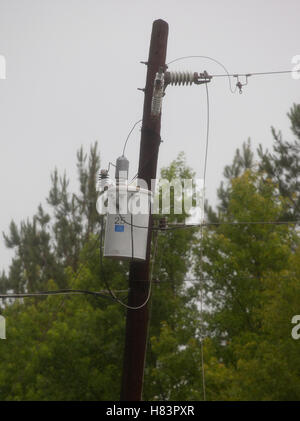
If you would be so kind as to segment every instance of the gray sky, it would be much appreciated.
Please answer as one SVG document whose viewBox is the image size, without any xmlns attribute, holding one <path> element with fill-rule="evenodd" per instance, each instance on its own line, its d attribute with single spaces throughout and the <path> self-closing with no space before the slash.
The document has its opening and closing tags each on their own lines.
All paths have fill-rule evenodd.
<svg viewBox="0 0 300 421">
<path fill-rule="evenodd" d="M 32 216 L 40 202 L 44 202 L 50 186 L 50 172 L 57 166 L 61 172 L 66 170 L 71 179 L 71 185 L 76 186 L 75 158 L 77 149 L 83 144 L 87 150 L 93 141 L 99 141 L 103 167 L 120 156 L 124 141 L 132 125 L 142 116 L 143 94 L 136 89 L 145 85 L 146 67 L 138 62 L 147 59 L 152 24 L 153 20 L 160 18 L 169 22 L 169 35 L 167 61 L 186 55 L 206 55 L 221 61 L 233 73 L 243 73 L 292 69 L 291 58 L 300 53 L 299 0 L 251 0 L 170 1 L 122 0 L 0 0 L 0 54 L 5 56 L 7 65 L 6 80 L 0 80 L 0 184 L 1 188 L 0 231 L 7 231 L 11 218 L 18 222 Z M 300 81 L 292 79 L 290 75 L 276 75 L 265 77 L 251 77 L 242 95 L 230 93 L 227 80 L 223 78 L 213 80 L 209 87 L 211 123 L 207 178 L 207 196 L 214 204 L 216 189 L 221 179 L 224 166 L 231 162 L 235 149 L 251 136 L 254 147 L 261 143 L 266 147 L 272 146 L 271 125 L 282 130 L 285 138 L 291 138 L 287 113 L 293 103 L 300 103 Z M 203 170 L 206 122 L 205 87 L 169 87 L 163 104 L 162 133 L 163 143 L 160 150 L 159 166 L 167 166 L 182 149 L 186 152 L 187 162 L 201 175 Z M 224 73 L 220 67 L 206 60 L 192 59 L 170 65 L 170 70 L 207 71 L 211 73 Z M 136 172 L 139 148 L 139 130 L 135 130 L 127 149 L 132 175 Z M 6 268 L 13 253 L 6 251 L 2 237 L 0 243 L 0 269 Z"/>
</svg>

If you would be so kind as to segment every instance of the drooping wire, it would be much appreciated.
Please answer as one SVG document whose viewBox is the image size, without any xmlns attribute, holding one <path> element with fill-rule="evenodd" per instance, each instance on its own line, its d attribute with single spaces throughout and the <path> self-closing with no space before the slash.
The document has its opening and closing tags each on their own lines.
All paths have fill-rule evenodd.
<svg viewBox="0 0 300 421">
<path fill-rule="evenodd" d="M 203 202 L 205 199 L 205 193 L 206 173 L 207 169 L 208 153 L 209 140 L 210 122 L 210 108 L 209 97 L 208 84 L 205 84 L 206 90 L 207 111 L 207 115 L 206 134 L 206 138 L 205 155 L 204 168 L 203 177 L 203 181 L 204 191 Z"/>
<path fill-rule="evenodd" d="M 45 291 L 41 291 L 33 293 L 16 293 L 0 294 L 0 298 L 6 299 L 7 298 L 17 298 L 36 297 L 40 296 L 61 295 L 78 295 L 82 294 L 91 295 L 103 298 L 112 298 L 104 291 L 99 292 L 86 290 L 76 289 L 63 289 L 61 290 Z M 118 291 L 121 292 L 125 292 L 123 289 L 122 291 Z"/>
<path fill-rule="evenodd" d="M 123 149 L 122 156 L 124 156 L 126 147 L 131 134 L 137 125 L 141 122 L 142 122 L 142 119 L 139 119 L 133 126 L 130 131 L 125 141 Z"/>
<path fill-rule="evenodd" d="M 92 295 L 97 297 L 106 298 L 111 298 L 109 295 L 109 291 L 102 290 L 100 291 L 94 291 L 79 289 L 74 289 L 71 288 L 67 289 L 61 289 L 57 290 L 41 291 L 29 293 L 14 293 L 0 294 L 0 298 L 4 299 L 15 298 L 21 298 L 45 296 L 56 295 Z M 84 266 L 82 264 L 78 270 L 76 274 L 75 279 L 71 280 L 73 285 L 79 277 L 81 273 Z M 93 252 L 96 245 L 98 248 L 98 242 L 96 241 L 90 252 Z M 128 290 L 118 290 L 117 293 L 123 293 L 128 292 Z"/>
<path fill-rule="evenodd" d="M 127 309 L 136 310 L 143 308 L 148 302 L 150 298 L 151 294 L 151 287 L 152 281 L 150 278 L 149 283 L 149 287 L 148 294 L 146 299 L 141 305 L 137 306 L 131 306 L 125 303 L 117 297 L 113 291 L 111 289 L 108 281 L 107 281 L 103 266 L 103 238 L 104 220 L 104 216 L 102 216 L 101 223 L 100 245 L 100 267 L 101 275 L 107 289 L 108 290 L 111 297 L 112 298 L 121 305 Z"/>
<path fill-rule="evenodd" d="M 205 378 L 204 355 L 204 349 L 203 320 L 203 277 L 204 279 L 203 272 L 203 222 L 200 229 L 200 260 L 199 264 L 200 268 L 200 330 L 200 337 L 201 359 L 202 382 L 203 392 L 203 400 L 206 401 L 206 387 Z M 204 221 L 205 215 L 205 197 L 206 181 L 206 177 L 208 157 L 209 140 L 210 118 L 210 110 L 208 85 L 205 83 L 206 90 L 207 112 L 206 134 L 205 151 L 205 157 L 203 175 L 203 187 L 202 208 L 201 213 L 202 221 Z"/>
</svg>

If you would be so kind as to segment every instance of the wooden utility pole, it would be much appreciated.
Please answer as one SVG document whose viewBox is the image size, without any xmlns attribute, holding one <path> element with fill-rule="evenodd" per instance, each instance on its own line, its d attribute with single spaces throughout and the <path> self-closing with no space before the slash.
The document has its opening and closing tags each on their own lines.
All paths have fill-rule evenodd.
<svg viewBox="0 0 300 421">
<path fill-rule="evenodd" d="M 144 103 L 139 162 L 138 178 L 144 180 L 147 184 L 150 191 L 151 187 L 151 180 L 156 178 L 158 156 L 159 146 L 161 141 L 160 137 L 161 115 L 154 117 L 151 116 L 151 105 L 153 92 L 154 80 L 157 72 L 165 66 L 168 34 L 168 24 L 162 20 L 156 20 L 153 23 L 149 53 L 147 74 Z M 137 310 L 127 309 L 125 345 L 121 394 L 121 400 L 126 401 L 140 401 L 142 398 L 142 393 L 148 329 L 149 313 L 148 304 Z M 132 262 L 130 266 L 128 305 L 134 307 L 139 306 L 146 301 L 148 295 L 150 283 L 149 281 L 150 263 L 152 215 L 150 215 L 147 247 L 146 260 L 142 262 Z"/>
</svg>

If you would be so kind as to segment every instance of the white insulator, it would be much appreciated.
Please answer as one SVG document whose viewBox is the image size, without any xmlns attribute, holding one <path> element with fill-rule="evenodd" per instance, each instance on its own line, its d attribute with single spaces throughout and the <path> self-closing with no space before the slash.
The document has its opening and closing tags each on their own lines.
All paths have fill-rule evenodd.
<svg viewBox="0 0 300 421">
<path fill-rule="evenodd" d="M 162 105 L 162 96 L 156 97 L 153 96 L 152 101 L 151 110 L 151 114 L 154 116 L 158 116 L 160 114 Z"/>
<path fill-rule="evenodd" d="M 97 185 L 96 187 L 97 191 L 102 192 L 106 189 L 114 184 L 113 180 L 110 177 L 107 171 L 108 170 L 104 170 L 102 168 L 99 172 Z"/>
<path fill-rule="evenodd" d="M 194 81 L 194 74 L 195 73 L 186 71 L 184 72 L 180 72 L 172 71 L 174 72 L 169 72 L 170 78 L 170 84 L 173 85 L 191 85 Z"/>
<path fill-rule="evenodd" d="M 160 72 L 157 72 L 156 75 L 154 82 L 153 94 L 152 98 L 151 109 L 151 115 L 154 116 L 159 116 L 161 111 L 162 104 L 162 100 L 164 93 L 164 74 Z"/>
</svg>

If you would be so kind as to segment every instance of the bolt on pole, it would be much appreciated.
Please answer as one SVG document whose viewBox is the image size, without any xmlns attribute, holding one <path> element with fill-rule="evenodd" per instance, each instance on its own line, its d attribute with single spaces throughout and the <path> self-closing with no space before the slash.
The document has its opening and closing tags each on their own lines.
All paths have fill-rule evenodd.
<svg viewBox="0 0 300 421">
<path fill-rule="evenodd" d="M 162 20 L 157 20 L 153 22 L 148 61 L 145 63 L 147 66 L 147 73 L 144 102 L 140 149 L 138 178 L 144 180 L 147 184 L 149 189 L 151 189 L 151 180 L 156 178 L 158 156 L 159 148 L 161 141 L 160 135 L 161 119 L 161 114 L 154 117 L 151 116 L 151 107 L 155 75 L 160 69 L 165 67 L 168 33 L 168 23 Z M 140 401 L 142 396 L 144 373 L 149 317 L 149 312 L 148 303 L 145 306 L 137 310 L 128 309 L 127 311 L 123 369 L 120 400 L 124 401 Z M 138 306 L 146 300 L 148 295 L 150 284 L 149 273 L 150 275 L 150 262 L 152 217 L 150 214 L 147 247 L 146 260 L 141 262 L 131 262 L 130 266 L 129 281 L 129 291 L 128 302 L 129 306 Z"/>
</svg>

